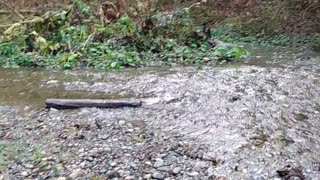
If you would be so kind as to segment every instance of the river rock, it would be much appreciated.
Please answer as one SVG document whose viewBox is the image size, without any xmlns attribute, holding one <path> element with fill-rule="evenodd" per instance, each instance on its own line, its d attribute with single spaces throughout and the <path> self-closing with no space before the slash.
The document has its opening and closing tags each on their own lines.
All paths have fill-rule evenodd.
<svg viewBox="0 0 320 180">
<path fill-rule="evenodd" d="M 104 174 L 108 171 L 107 170 L 106 168 L 102 168 L 99 172 L 99 173 Z"/>
<path fill-rule="evenodd" d="M 58 177 L 57 180 L 67 180 L 67 178 L 65 177 Z"/>
<path fill-rule="evenodd" d="M 22 171 L 24 172 L 21 172 L 21 176 L 26 177 L 30 174 L 26 171 Z"/>
<path fill-rule="evenodd" d="M 197 172 L 190 172 L 192 173 L 188 173 L 188 175 L 194 177 L 194 176 L 198 176 L 200 174 Z"/>
<path fill-rule="evenodd" d="M 151 179 L 152 175 L 153 174 L 147 174 L 142 177 L 145 179 Z"/>
<path fill-rule="evenodd" d="M 128 176 L 124 178 L 126 179 L 124 180 L 134 180 L 136 178 L 133 176 Z"/>
<path fill-rule="evenodd" d="M 182 170 L 182 168 L 180 167 L 176 167 L 172 170 L 172 174 L 176 175 L 180 173 Z"/>
<path fill-rule="evenodd" d="M 24 164 L 23 166 L 28 169 L 33 169 L 34 167 L 34 165 L 30 164 Z"/>
<path fill-rule="evenodd" d="M 115 162 L 111 162 L 108 164 L 112 167 L 114 167 L 118 164 Z"/>
<path fill-rule="evenodd" d="M 82 176 L 83 174 L 82 170 L 81 169 L 77 169 L 73 171 L 69 176 L 70 179 L 75 179 Z"/>
<path fill-rule="evenodd" d="M 164 179 L 164 175 L 159 172 L 156 172 L 152 174 L 152 178 L 154 179 L 163 180 Z"/>
<path fill-rule="evenodd" d="M 164 163 L 163 159 L 159 158 L 157 158 L 155 164 L 154 162 L 154 167 L 156 168 L 160 168 L 159 167 L 163 166 Z"/>
</svg>

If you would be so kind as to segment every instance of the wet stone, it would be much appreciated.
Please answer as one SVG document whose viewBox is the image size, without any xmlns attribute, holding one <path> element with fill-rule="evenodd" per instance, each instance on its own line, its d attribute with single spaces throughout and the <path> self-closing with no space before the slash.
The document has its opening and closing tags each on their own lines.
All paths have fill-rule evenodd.
<svg viewBox="0 0 320 180">
<path fill-rule="evenodd" d="M 94 161 L 94 158 L 92 157 L 88 157 L 84 159 L 87 161 L 92 162 Z"/>
<path fill-rule="evenodd" d="M 21 176 L 26 177 L 30 174 L 26 171 L 22 171 L 24 172 L 21 172 Z"/>
<path fill-rule="evenodd" d="M 28 169 L 33 169 L 34 167 L 34 165 L 30 164 L 24 164 L 23 166 Z"/>
<path fill-rule="evenodd" d="M 182 168 L 180 167 L 175 167 L 172 171 L 172 172 L 174 175 L 178 175 L 182 170 Z"/>
<path fill-rule="evenodd" d="M 67 178 L 65 177 L 58 177 L 57 180 L 67 180 Z"/>
<path fill-rule="evenodd" d="M 200 174 L 197 172 L 192 172 L 188 173 L 188 175 L 194 177 L 194 176 L 198 176 Z"/>
<path fill-rule="evenodd" d="M 99 173 L 104 174 L 108 171 L 106 168 L 104 168 L 100 170 Z"/>
<path fill-rule="evenodd" d="M 111 162 L 108 164 L 112 167 L 114 167 L 118 164 L 115 162 Z"/>
<path fill-rule="evenodd" d="M 151 179 L 152 175 L 153 174 L 147 174 L 142 177 L 145 179 Z"/>
<path fill-rule="evenodd" d="M 136 178 L 133 176 L 128 176 L 124 178 L 126 179 L 124 180 L 134 180 Z"/>
<path fill-rule="evenodd" d="M 157 158 L 154 164 L 154 167 L 157 168 L 158 168 L 164 165 L 164 160 L 160 158 Z"/>
<path fill-rule="evenodd" d="M 152 174 L 152 177 L 153 179 L 162 180 L 164 179 L 164 175 L 159 172 L 156 172 Z"/>
</svg>

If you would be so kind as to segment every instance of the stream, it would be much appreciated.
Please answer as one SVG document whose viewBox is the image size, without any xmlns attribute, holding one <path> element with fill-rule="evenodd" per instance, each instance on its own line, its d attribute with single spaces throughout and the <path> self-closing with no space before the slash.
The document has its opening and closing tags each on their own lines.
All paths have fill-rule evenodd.
<svg viewBox="0 0 320 180">
<path fill-rule="evenodd" d="M 306 179 L 320 179 L 320 54 L 305 49 L 269 48 L 251 48 L 253 57 L 243 65 L 231 64 L 221 67 L 205 67 L 201 69 L 177 66 L 167 67 L 153 67 L 134 69 L 125 69 L 117 71 L 77 70 L 67 71 L 39 69 L 1 69 L 0 74 L 0 167 L 0 178 L 21 179 L 135 179 L 235 179 L 280 179 L 276 170 L 300 168 Z M 105 109 L 88 108 L 60 111 L 53 109 L 49 110 L 43 109 L 45 98 L 103 98 L 108 99 L 137 98 L 144 102 L 141 108 Z"/>
</svg>

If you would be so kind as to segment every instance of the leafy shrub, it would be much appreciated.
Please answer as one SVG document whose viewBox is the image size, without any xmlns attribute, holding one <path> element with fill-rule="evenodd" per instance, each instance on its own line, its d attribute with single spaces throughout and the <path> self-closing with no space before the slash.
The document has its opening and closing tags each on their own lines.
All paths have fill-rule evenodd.
<svg viewBox="0 0 320 180">
<path fill-rule="evenodd" d="M 124 67 L 136 67 L 145 65 L 150 61 L 156 61 L 160 60 L 169 63 L 195 64 L 201 65 L 207 62 L 213 62 L 218 60 L 223 57 L 235 59 L 248 55 L 246 51 L 241 48 L 213 48 L 209 42 L 210 38 L 201 28 L 197 28 L 194 21 L 190 15 L 190 10 L 193 6 L 175 9 L 171 12 L 154 11 L 149 10 L 147 15 L 141 15 L 141 18 L 133 18 L 132 12 L 129 7 L 128 13 L 120 13 L 122 16 L 117 17 L 111 21 L 104 21 L 104 16 L 97 14 L 88 4 L 78 0 L 64 10 L 53 12 L 47 12 L 43 17 L 20 24 L 26 24 L 27 28 L 22 37 L 27 37 L 27 42 L 21 45 L 21 40 L 17 41 L 11 38 L 11 41 L 5 40 L 0 43 L 0 56 L 6 57 L 0 64 L 3 67 L 34 66 L 60 66 L 65 69 L 71 69 L 75 67 L 95 67 L 107 69 L 118 69 Z M 133 11 L 142 12 L 142 8 Z"/>
</svg>

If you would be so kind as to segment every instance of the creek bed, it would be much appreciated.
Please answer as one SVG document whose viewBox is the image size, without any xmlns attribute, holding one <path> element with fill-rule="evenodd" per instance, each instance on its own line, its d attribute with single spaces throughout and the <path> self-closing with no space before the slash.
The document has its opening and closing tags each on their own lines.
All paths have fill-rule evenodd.
<svg viewBox="0 0 320 180">
<path fill-rule="evenodd" d="M 171 178 L 178 179 L 213 179 L 226 177 L 230 179 L 278 179 L 277 171 L 289 166 L 302 169 L 304 175 L 309 179 L 320 179 L 320 55 L 310 51 L 302 50 L 274 49 L 253 49 L 255 57 L 242 66 L 206 67 L 199 69 L 189 67 L 155 67 L 106 72 L 89 70 L 74 71 L 42 70 L 0 70 L 0 159 L 2 176 L 9 176 L 13 179 L 50 179 L 54 178 L 89 179 L 144 179 L 154 178 L 159 179 Z M 104 109 L 85 109 L 63 111 L 42 109 L 45 98 L 138 98 L 144 101 L 142 108 Z"/>
</svg>

